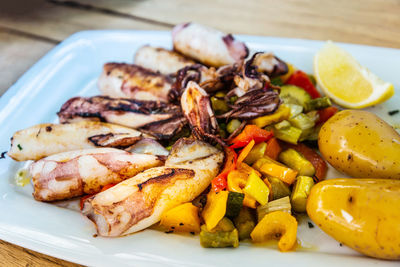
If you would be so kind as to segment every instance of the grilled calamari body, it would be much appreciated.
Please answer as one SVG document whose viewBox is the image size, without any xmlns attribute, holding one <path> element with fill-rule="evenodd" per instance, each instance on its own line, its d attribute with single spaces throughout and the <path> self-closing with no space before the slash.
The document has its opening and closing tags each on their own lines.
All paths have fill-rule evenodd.
<svg viewBox="0 0 400 267">
<path fill-rule="evenodd" d="M 87 98 L 81 97 L 72 98 L 63 105 L 58 113 L 59 118 L 61 123 L 83 120 L 87 120 L 104 121 L 129 127 L 142 129 L 147 132 L 160 139 L 167 139 L 179 132 L 186 123 L 179 106 L 157 101 L 147 101 L 131 99 L 112 98 L 103 96 L 96 96 Z"/>
<path fill-rule="evenodd" d="M 160 167 L 149 169 L 131 178 L 124 181 L 113 187 L 90 198 L 85 202 L 83 212 L 96 225 L 98 234 L 102 236 L 113 237 L 124 235 L 142 230 L 158 222 L 162 213 L 182 203 L 191 201 L 207 188 L 211 181 L 217 174 L 223 159 L 223 153 L 209 144 L 196 140 L 180 139 L 173 147 L 164 167 Z"/>
<path fill-rule="evenodd" d="M 92 149 L 72 151 L 56 154 L 42 159 L 31 164 L 30 171 L 34 187 L 34 191 L 33 195 L 36 200 L 43 201 L 50 201 L 61 200 L 83 195 L 84 193 L 91 194 L 99 192 L 103 186 L 112 183 L 117 183 L 129 178 L 138 173 L 149 168 L 162 165 L 163 161 L 156 156 L 144 154 L 136 154 L 113 148 L 99 148 Z"/>
<path fill-rule="evenodd" d="M 224 33 L 212 28 L 194 23 L 186 23 L 184 24 L 180 24 L 175 27 L 172 32 L 173 43 L 174 49 L 184 55 L 197 60 L 202 63 L 209 66 L 219 67 L 225 65 L 232 64 L 246 58 L 248 54 L 248 49 L 244 43 L 234 39 L 232 35 Z"/>
<path fill-rule="evenodd" d="M 100 147 L 111 147 L 122 148 L 129 147 L 134 144 L 144 136 L 141 132 L 133 129 L 121 126 L 107 123 L 90 121 L 83 121 L 79 122 L 64 124 L 53 124 L 49 123 L 36 125 L 26 129 L 22 130 L 16 132 L 11 139 L 11 147 L 8 153 L 10 157 L 17 161 L 36 160 L 51 155 L 63 152 L 81 149 Z"/>
<path fill-rule="evenodd" d="M 147 45 L 138 49 L 135 55 L 134 61 L 136 65 L 139 65 L 145 68 L 153 70 L 165 75 L 175 74 L 178 70 L 185 67 L 196 63 L 192 60 L 187 58 L 180 54 L 179 53 L 162 48 L 147 46 Z"/>
<path fill-rule="evenodd" d="M 103 72 L 99 78 L 98 82 L 98 86 L 102 94 L 112 97 L 119 98 L 128 98 L 140 100 L 147 100 L 168 102 L 168 93 L 172 84 L 169 78 L 161 74 L 134 64 L 116 63 L 106 63 L 103 68 Z"/>
</svg>

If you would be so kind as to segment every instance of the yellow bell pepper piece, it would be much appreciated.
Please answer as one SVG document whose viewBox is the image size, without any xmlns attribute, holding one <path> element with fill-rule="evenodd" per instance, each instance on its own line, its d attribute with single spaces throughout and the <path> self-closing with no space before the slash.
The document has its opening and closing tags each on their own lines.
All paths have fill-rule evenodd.
<svg viewBox="0 0 400 267">
<path fill-rule="evenodd" d="M 270 191 L 268 187 L 263 181 L 255 172 L 251 172 L 248 178 L 246 185 L 243 189 L 244 192 L 255 199 L 262 205 L 264 205 L 268 203 L 268 202 Z"/>
<path fill-rule="evenodd" d="M 243 205 L 252 208 L 256 208 L 256 200 L 244 192 L 243 191 L 243 189 L 246 185 L 249 174 L 249 172 L 246 172 L 242 170 L 234 170 L 229 173 L 227 179 L 227 184 L 228 190 L 234 192 L 243 193 L 245 194 L 243 201 Z M 250 169 L 252 167 L 246 166 Z"/>
<path fill-rule="evenodd" d="M 261 173 L 256 170 L 247 164 L 242 162 L 238 167 L 237 165 L 237 170 L 239 170 L 239 171 L 247 173 L 247 177 L 253 170 L 258 176 L 261 176 Z"/>
<path fill-rule="evenodd" d="M 280 251 L 284 252 L 290 250 L 294 247 L 296 243 L 297 229 L 297 222 L 295 218 L 288 213 L 283 211 L 274 211 L 264 216 L 262 220 L 258 223 L 250 235 L 253 242 L 264 242 L 271 239 L 279 239 L 278 246 Z"/>
<path fill-rule="evenodd" d="M 272 114 L 268 115 L 259 117 L 254 119 L 249 122 L 261 128 L 262 128 L 271 124 L 279 122 L 288 119 L 290 116 L 290 111 L 291 111 L 289 107 L 283 104 L 279 106 L 279 108 Z"/>
<path fill-rule="evenodd" d="M 185 203 L 173 208 L 162 214 L 161 218 L 160 225 L 170 230 L 177 232 L 193 232 L 197 233 L 200 232 L 200 220 L 198 214 L 198 208 L 191 203 Z"/>
<path fill-rule="evenodd" d="M 252 167 L 257 170 L 261 172 L 262 174 L 267 176 L 267 175 L 281 179 L 284 182 L 290 185 L 294 182 L 298 172 L 294 170 L 289 168 L 282 164 L 266 156 L 264 156 L 264 157 L 258 160 L 254 163 Z"/>
<path fill-rule="evenodd" d="M 287 62 L 286 63 L 288 67 L 288 72 L 286 74 L 279 76 L 279 77 L 283 83 L 287 83 L 286 82 L 289 78 L 294 72 L 296 69 L 293 65 Z"/>
<path fill-rule="evenodd" d="M 217 225 L 225 215 L 227 202 L 229 191 L 225 191 L 215 192 L 212 189 L 209 194 L 207 196 L 207 202 L 202 214 L 204 220 L 206 224 L 208 230 L 210 231 L 217 226 Z"/>
</svg>

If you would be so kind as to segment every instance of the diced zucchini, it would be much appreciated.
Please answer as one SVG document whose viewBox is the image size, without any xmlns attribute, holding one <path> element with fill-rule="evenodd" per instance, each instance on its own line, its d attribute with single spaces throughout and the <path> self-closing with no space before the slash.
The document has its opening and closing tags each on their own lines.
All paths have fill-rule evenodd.
<svg viewBox="0 0 400 267">
<path fill-rule="evenodd" d="M 258 223 L 265 215 L 274 211 L 282 211 L 287 212 L 291 215 L 291 204 L 289 196 L 285 196 L 287 197 L 282 198 L 272 201 L 265 205 L 261 205 L 257 207 L 257 215 Z"/>
<path fill-rule="evenodd" d="M 277 199 L 284 198 L 282 197 L 290 196 L 291 192 L 289 187 L 282 181 L 278 178 L 274 177 L 268 177 L 268 181 L 270 182 L 271 186 L 272 195 L 274 200 Z"/>
<path fill-rule="evenodd" d="M 301 113 L 294 117 L 289 119 L 289 121 L 293 126 L 302 130 L 304 130 L 303 131 L 311 128 L 314 127 L 315 123 L 314 122 L 310 117 L 303 113 Z"/>
<path fill-rule="evenodd" d="M 295 170 L 297 170 L 299 175 L 313 176 L 315 173 L 315 169 L 313 165 L 298 152 L 295 150 L 290 148 L 280 153 L 278 157 L 279 160 L 286 165 Z"/>
<path fill-rule="evenodd" d="M 296 182 L 291 195 L 291 203 L 294 211 L 299 212 L 305 212 L 306 210 L 306 203 L 312 187 L 314 186 L 314 182 L 312 177 L 306 176 L 298 176 Z"/>
<path fill-rule="evenodd" d="M 301 142 L 307 139 L 310 135 L 314 133 L 314 127 L 311 128 L 303 130 L 301 135 L 300 136 L 299 141 Z"/>
<path fill-rule="evenodd" d="M 313 128 L 311 133 L 305 138 L 305 140 L 316 141 L 318 140 L 319 131 L 320 131 L 322 125 L 319 125 Z"/>
<path fill-rule="evenodd" d="M 227 125 L 226 129 L 230 134 L 234 132 L 236 129 L 240 127 L 241 123 L 242 122 L 236 119 L 234 119 L 230 121 L 229 122 Z"/>
<path fill-rule="evenodd" d="M 278 130 L 287 128 L 291 126 L 290 122 L 286 120 L 284 120 L 274 125 L 275 129 L 277 129 Z"/>
<path fill-rule="evenodd" d="M 310 101 L 311 100 L 311 96 L 303 89 L 299 87 L 292 85 L 285 85 L 281 87 L 280 93 L 280 97 L 284 102 L 286 104 L 293 104 L 300 105 L 304 107 L 305 107 L 306 103 Z"/>
<path fill-rule="evenodd" d="M 217 98 L 217 97 L 214 96 L 210 98 L 212 107 L 215 113 L 220 114 L 227 112 L 229 109 L 229 108 L 226 102 L 222 99 Z"/>
<path fill-rule="evenodd" d="M 253 198 L 257 200 L 261 205 L 265 205 L 268 201 L 270 191 L 267 185 L 261 179 L 256 173 L 255 171 L 252 171 L 249 176 L 246 185 L 243 189 L 244 192 Z"/>
<path fill-rule="evenodd" d="M 276 123 L 289 118 L 290 114 L 290 108 L 283 104 L 279 106 L 279 108 L 272 114 L 268 115 L 259 117 L 254 119 L 250 121 L 251 123 L 256 125 L 261 128 L 262 128 L 271 124 Z"/>
<path fill-rule="evenodd" d="M 286 142 L 294 144 L 298 144 L 297 143 L 301 135 L 302 131 L 301 129 L 291 126 L 290 127 L 282 129 L 274 129 L 274 136 L 279 139 Z"/>
<path fill-rule="evenodd" d="M 217 225 L 213 230 L 216 231 L 222 231 L 227 232 L 232 231 L 236 228 L 235 227 L 232 221 L 226 217 L 220 220 L 220 221 Z"/>
<path fill-rule="evenodd" d="M 303 112 L 303 106 L 295 104 L 284 104 L 287 105 L 290 109 L 290 118 L 292 118 L 299 114 Z"/>
<path fill-rule="evenodd" d="M 254 163 L 255 161 L 264 156 L 265 152 L 267 148 L 267 143 L 265 142 L 260 142 L 262 143 L 257 144 L 254 146 L 246 157 L 244 161 L 245 163 L 250 165 Z"/>
<path fill-rule="evenodd" d="M 239 237 L 237 229 L 233 229 L 232 231 L 209 231 L 205 225 L 203 225 L 202 227 L 201 225 L 200 239 L 200 243 L 202 247 L 208 248 L 212 248 L 237 247 L 239 246 Z"/>
<path fill-rule="evenodd" d="M 237 217 L 241 210 L 243 205 L 244 194 L 243 193 L 233 192 L 229 192 L 227 202 L 226 212 L 225 216 L 229 218 L 233 218 Z"/>
<path fill-rule="evenodd" d="M 317 123 L 317 122 L 319 119 L 319 114 L 317 110 L 312 110 L 314 111 L 310 111 L 305 114 L 315 123 Z"/>
<path fill-rule="evenodd" d="M 256 224 L 254 217 L 250 209 L 246 207 L 243 207 L 238 216 L 235 218 L 234 223 L 238 231 L 239 235 L 239 240 L 242 240 L 250 238 L 250 234 L 254 228 Z"/>
<path fill-rule="evenodd" d="M 304 107 L 306 112 L 308 111 L 315 110 L 323 109 L 331 106 L 332 104 L 329 98 L 327 97 L 321 97 L 319 98 L 311 99 L 310 101 L 306 102 Z"/>
</svg>

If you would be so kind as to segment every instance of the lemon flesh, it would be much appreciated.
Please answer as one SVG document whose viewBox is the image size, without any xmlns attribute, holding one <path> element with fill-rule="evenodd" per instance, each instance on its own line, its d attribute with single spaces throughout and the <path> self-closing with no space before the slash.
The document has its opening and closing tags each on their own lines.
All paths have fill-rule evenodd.
<svg viewBox="0 0 400 267">
<path fill-rule="evenodd" d="M 349 53 L 332 43 L 328 41 L 320 51 L 316 55 L 314 59 L 314 67 L 317 80 L 322 90 L 338 104 L 348 108 L 362 108 L 380 103 L 390 98 L 394 93 L 393 85 L 382 80 L 366 68 L 360 65 Z"/>
</svg>

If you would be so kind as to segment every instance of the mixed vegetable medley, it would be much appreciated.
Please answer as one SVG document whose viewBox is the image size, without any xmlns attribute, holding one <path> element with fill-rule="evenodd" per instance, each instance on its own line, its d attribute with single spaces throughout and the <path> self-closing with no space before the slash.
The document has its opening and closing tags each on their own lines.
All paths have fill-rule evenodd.
<svg viewBox="0 0 400 267">
<path fill-rule="evenodd" d="M 207 248 L 237 247 L 243 239 L 259 243 L 277 239 L 279 251 L 295 250 L 297 242 L 298 214 L 307 213 L 316 225 L 340 242 L 366 255 L 387 259 L 400 259 L 400 211 L 400 136 L 390 125 L 372 113 L 358 110 L 341 110 L 332 104 L 331 98 L 337 103 L 341 95 L 335 93 L 335 88 L 344 73 L 353 87 L 371 82 L 356 73 L 361 67 L 352 58 L 331 64 L 329 68 L 341 70 L 331 77 L 319 69 L 315 76 L 306 72 L 268 52 L 251 53 L 245 44 L 222 32 L 194 23 L 176 25 L 172 32 L 174 51 L 145 45 L 136 52 L 135 63 L 106 63 L 98 82 L 101 95 L 90 97 L 74 97 L 65 102 L 58 113 L 60 124 L 41 124 L 16 132 L 13 137 L 8 155 L 18 161 L 32 161 L 27 174 L 32 180 L 35 200 L 47 202 L 79 198 L 81 212 L 95 224 L 98 235 L 106 237 L 122 236 L 142 230 L 156 224 L 165 232 L 199 234 L 200 245 Z M 327 160 L 337 170 L 356 179 L 325 179 L 328 168 Z M 386 84 L 384 96 L 378 101 L 383 101 L 393 96 L 393 86 Z M 316 68 L 322 68 L 329 51 L 317 57 Z M 350 56 L 329 42 L 329 47 L 343 58 Z M 363 98 L 359 106 L 369 105 Z"/>
</svg>

